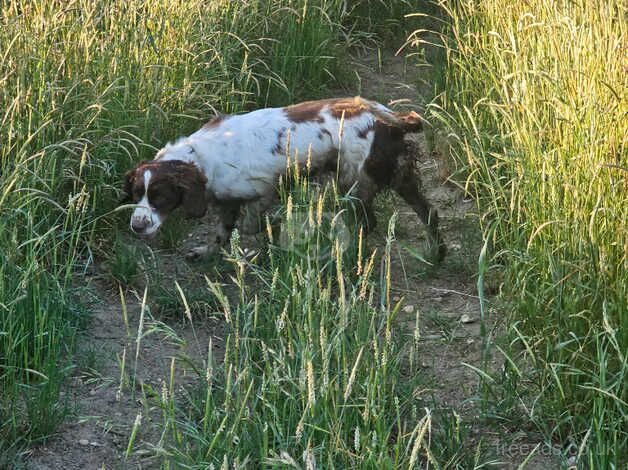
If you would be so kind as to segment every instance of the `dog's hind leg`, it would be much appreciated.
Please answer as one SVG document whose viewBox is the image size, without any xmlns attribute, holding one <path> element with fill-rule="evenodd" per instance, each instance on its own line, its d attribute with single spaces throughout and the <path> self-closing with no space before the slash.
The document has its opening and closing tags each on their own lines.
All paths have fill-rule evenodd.
<svg viewBox="0 0 628 470">
<path fill-rule="evenodd" d="M 428 235 L 430 242 L 430 256 L 435 257 L 438 262 L 443 260 L 447 252 L 447 248 L 439 232 L 439 218 L 437 210 L 432 208 L 419 189 L 420 185 L 420 180 L 414 168 L 413 164 L 409 163 L 400 166 L 398 175 L 394 178 L 392 187 L 413 209 L 427 228 Z"/>
<path fill-rule="evenodd" d="M 270 194 L 262 197 L 257 200 L 247 203 L 244 208 L 244 216 L 241 222 L 241 228 L 243 233 L 250 235 L 256 234 L 266 228 L 265 216 L 269 210 L 278 199 L 275 193 Z"/>
<path fill-rule="evenodd" d="M 362 217 L 364 229 L 368 233 L 374 230 L 377 224 L 377 219 L 373 207 L 373 202 L 379 189 L 369 176 L 363 173 L 358 178 L 357 197 L 359 200 L 360 207 L 358 209 Z"/>
</svg>

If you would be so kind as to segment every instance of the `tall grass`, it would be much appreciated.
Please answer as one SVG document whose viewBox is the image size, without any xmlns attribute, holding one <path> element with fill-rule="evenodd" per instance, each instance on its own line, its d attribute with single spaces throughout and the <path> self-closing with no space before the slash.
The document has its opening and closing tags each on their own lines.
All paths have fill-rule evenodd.
<svg viewBox="0 0 628 470">
<path fill-rule="evenodd" d="M 0 454 L 24 441 L 48 437 L 65 414 L 59 395 L 81 310 L 75 290 L 83 284 L 81 274 L 112 236 L 118 220 L 109 213 L 116 203 L 119 175 L 137 159 L 152 158 L 155 148 L 195 127 L 216 111 L 234 112 L 258 105 L 281 104 L 306 94 L 316 95 L 342 71 L 340 58 L 352 40 L 343 34 L 350 21 L 340 1 L 275 0 L 221 1 L 141 1 L 40 0 L 4 3 L 0 11 L 0 437 Z"/>
<path fill-rule="evenodd" d="M 372 32 L 372 36 L 376 36 L 395 48 L 399 48 L 399 43 L 404 40 L 415 21 L 406 16 L 430 7 L 425 0 L 400 0 L 396 1 L 376 0 L 361 0 L 363 1 L 345 2 L 344 6 L 348 10 L 352 25 L 359 31 L 367 31 Z"/>
<path fill-rule="evenodd" d="M 467 175 L 467 188 L 477 196 L 485 230 L 493 248 L 493 270 L 505 270 L 504 296 L 513 301 L 509 344 L 505 345 L 505 390 L 495 410 L 505 417 L 524 404 L 523 411 L 553 442 L 575 451 L 581 468 L 620 468 L 627 460 L 628 434 L 625 426 L 628 410 L 626 389 L 628 338 L 628 179 L 625 50 L 627 28 L 623 1 L 593 0 L 578 2 L 488 0 L 483 2 L 463 1 L 443 5 L 448 15 L 451 28 L 447 43 L 447 65 L 442 106 L 433 106 L 433 117 L 444 125 L 456 142 L 452 150 L 461 170 Z"/>
<path fill-rule="evenodd" d="M 179 391 L 175 375 L 180 360 L 174 361 L 170 379 L 166 379 L 160 396 L 155 399 L 163 414 L 159 441 L 152 446 L 153 453 L 160 457 L 161 468 L 361 468 L 368 469 L 417 468 L 447 462 L 444 468 L 481 468 L 479 451 L 471 456 L 462 441 L 459 421 L 450 427 L 459 433 L 437 439 L 432 432 L 433 415 L 414 394 L 422 388 L 419 370 L 418 319 L 413 334 L 394 327 L 401 302 L 391 303 L 391 253 L 394 242 L 394 217 L 390 221 L 386 244 L 382 251 L 367 251 L 361 230 L 356 232 L 351 201 L 340 197 L 332 187 L 320 188 L 301 181 L 283 193 L 280 236 L 269 226 L 267 231 L 270 242 L 267 252 L 252 257 L 241 249 L 236 231 L 228 256 L 232 271 L 230 287 L 207 277 L 208 292 L 215 300 L 227 324 L 224 355 L 217 358 L 210 342 L 206 360 L 195 368 L 199 371 L 198 386 Z"/>
</svg>

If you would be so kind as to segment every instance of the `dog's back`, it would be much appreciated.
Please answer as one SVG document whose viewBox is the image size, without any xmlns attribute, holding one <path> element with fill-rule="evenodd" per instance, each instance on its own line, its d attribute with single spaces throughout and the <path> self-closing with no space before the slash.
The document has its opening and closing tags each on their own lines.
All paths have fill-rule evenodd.
<svg viewBox="0 0 628 470">
<path fill-rule="evenodd" d="M 357 97 L 312 101 L 281 108 L 266 108 L 244 114 L 220 117 L 211 121 L 181 143 L 194 149 L 198 162 L 208 178 L 208 187 L 217 199 L 230 199 L 253 200 L 273 190 L 280 174 L 285 173 L 288 162 L 298 161 L 301 166 L 307 167 L 312 171 L 338 165 L 347 180 L 356 180 L 371 152 L 381 131 L 390 128 L 396 131 L 379 137 L 389 141 L 391 137 L 421 130 L 421 119 L 415 112 L 404 114 L 394 112 L 380 104 Z M 163 151 L 159 158 L 169 159 L 181 157 L 176 144 Z"/>
</svg>

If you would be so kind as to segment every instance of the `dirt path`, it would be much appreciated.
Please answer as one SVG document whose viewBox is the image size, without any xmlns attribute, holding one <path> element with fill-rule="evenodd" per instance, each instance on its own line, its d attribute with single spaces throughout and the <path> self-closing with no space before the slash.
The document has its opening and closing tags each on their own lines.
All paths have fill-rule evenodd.
<svg viewBox="0 0 628 470">
<path fill-rule="evenodd" d="M 427 144 L 425 132 L 411 137 L 415 148 L 425 196 L 439 211 L 442 232 L 449 250 L 447 258 L 437 269 L 425 271 L 425 265 L 413 258 L 411 252 L 422 252 L 422 242 L 416 238 L 425 233 L 414 212 L 399 199 L 381 201 L 381 211 L 388 217 L 393 206 L 399 211 L 396 233 L 399 247 L 394 265 L 397 269 L 393 288 L 397 297 L 404 300 L 405 310 L 399 321 L 405 324 L 410 335 L 414 329 L 419 311 L 421 368 L 414 372 L 428 376 L 428 385 L 420 394 L 422 398 L 433 403 L 432 412 L 457 413 L 469 426 L 466 445 L 470 450 L 481 441 L 489 450 L 494 469 L 517 469 L 535 446 L 541 442 L 541 437 L 527 431 L 481 422 L 478 398 L 478 376 L 469 366 L 482 367 L 483 339 L 481 335 L 480 304 L 476 289 L 478 260 L 483 238 L 479 231 L 475 201 L 465 198 L 462 190 L 447 179 L 450 175 L 447 160 Z M 428 69 L 425 64 L 416 64 L 406 57 L 385 53 L 378 57 L 369 56 L 357 59 L 354 65 L 358 74 L 363 94 L 386 103 L 399 102 L 398 106 L 423 111 L 431 94 Z M 505 331 L 504 316 L 488 299 L 486 326 L 490 342 Z M 531 470 L 549 470 L 561 467 L 545 450 L 528 460 L 524 468 Z M 497 290 L 496 279 L 487 281 L 486 291 Z M 494 356 L 489 367 L 500 367 Z M 384 233 L 380 232 L 379 244 L 383 244 Z M 441 148 L 436 142 L 432 147 Z"/>
<path fill-rule="evenodd" d="M 170 375 L 172 357 L 188 356 L 199 362 L 206 356 L 206 346 L 211 336 L 217 360 L 221 358 L 222 339 L 220 319 L 207 316 L 192 328 L 176 303 L 176 293 L 165 298 L 177 312 L 169 315 L 166 311 L 154 312 L 142 305 L 142 283 L 134 290 L 125 291 L 122 303 L 120 293 L 105 274 L 104 266 L 97 266 L 92 283 L 98 297 L 89 326 L 79 344 L 79 365 L 66 397 L 73 411 L 56 435 L 43 444 L 30 450 L 26 458 L 26 469 L 78 469 L 153 468 L 156 463 L 150 460 L 150 449 L 158 439 L 158 410 L 147 408 L 145 397 L 160 391 Z M 463 362 L 479 367 L 481 344 L 478 300 L 475 288 L 475 274 L 480 242 L 473 213 L 475 204 L 452 185 L 443 183 L 440 156 L 428 150 L 423 134 L 413 138 L 427 198 L 438 208 L 449 253 L 443 265 L 431 271 L 410 253 L 423 251 L 420 238 L 424 231 L 413 211 L 398 200 L 385 197 L 378 201 L 379 228 L 368 242 L 374 246 L 383 245 L 385 222 L 395 209 L 400 208 L 396 232 L 399 242 L 395 261 L 394 295 L 405 302 L 399 325 L 407 325 L 408 335 L 413 333 L 418 312 L 421 339 L 420 346 L 421 362 L 415 372 L 427 378 L 425 388 L 418 392 L 417 398 L 433 403 L 434 410 L 453 410 L 467 421 L 475 422 L 468 437 L 470 449 L 481 439 L 484 443 L 499 442 L 500 435 L 510 431 L 482 425 L 479 421 L 475 397 L 478 377 Z M 410 79 L 421 75 L 421 71 L 401 57 L 385 54 L 380 58 L 369 56 L 355 59 L 356 76 L 360 77 L 358 89 L 348 91 L 387 103 L 398 99 L 397 108 L 421 109 L 424 101 Z M 212 270 L 211 266 L 180 262 L 181 254 L 206 238 L 213 229 L 212 221 L 196 226 L 177 252 L 154 251 L 154 263 L 172 279 L 203 286 L 201 270 Z M 134 423 L 140 414 L 142 421 L 131 459 L 125 462 L 124 457 Z M 493 468 L 514 468 L 526 455 L 502 455 L 497 456 L 504 462 Z M 193 380 L 194 375 L 183 368 L 183 361 L 177 361 L 176 377 L 180 384 Z M 558 468 L 548 460 L 536 457 L 525 468 L 534 469 Z M 128 327 L 124 321 L 123 304 L 128 308 Z M 524 436 L 523 442 L 537 444 Z M 141 320 L 142 335 L 137 338 Z M 256 242 L 245 239 L 244 245 Z M 497 313 L 491 312 L 495 320 L 499 318 Z"/>
</svg>

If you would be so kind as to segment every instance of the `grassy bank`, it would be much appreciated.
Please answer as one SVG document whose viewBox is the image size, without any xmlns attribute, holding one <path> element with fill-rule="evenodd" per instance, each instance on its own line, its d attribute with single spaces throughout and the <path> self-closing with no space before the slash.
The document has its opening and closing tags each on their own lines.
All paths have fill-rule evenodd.
<svg viewBox="0 0 628 470">
<path fill-rule="evenodd" d="M 364 252 L 364 241 L 348 221 L 353 208 L 330 188 L 324 190 L 302 183 L 285 196 L 280 239 L 272 239 L 268 251 L 252 258 L 239 249 L 237 234 L 232 243 L 230 259 L 236 291 L 208 278 L 208 290 L 218 302 L 227 322 L 226 350 L 219 362 L 211 354 L 199 367 L 198 387 L 180 397 L 175 379 L 157 401 L 164 415 L 162 437 L 154 447 L 163 468 L 290 468 L 411 468 L 429 445 L 431 425 L 430 412 L 416 407 L 411 399 L 412 383 L 402 381 L 405 335 L 395 333 L 394 320 L 400 306 L 390 303 L 390 255 L 393 225 L 387 247 L 382 254 Z M 417 349 L 411 347 L 410 368 L 417 364 Z M 380 263 L 383 268 L 380 286 L 377 279 Z"/>
<path fill-rule="evenodd" d="M 116 206 L 120 176 L 137 159 L 153 157 L 155 147 L 192 129 L 217 110 L 224 113 L 318 96 L 343 76 L 342 59 L 345 50 L 373 33 L 360 30 L 343 2 L 273 1 L 108 1 L 57 1 L 9 2 L 0 12 L 0 468 L 18 446 L 49 436 L 64 417 L 67 403 L 59 398 L 64 377 L 72 370 L 72 350 L 76 330 L 89 306 L 79 301 L 85 269 L 99 256 L 101 243 L 107 244 L 120 221 L 109 212 Z"/>
<path fill-rule="evenodd" d="M 628 176 L 625 53 L 627 27 L 623 2 L 595 0 L 576 2 L 490 0 L 482 2 L 461 1 L 445 8 L 452 33 L 447 40 L 447 65 L 442 106 L 433 107 L 433 118 L 449 132 L 460 174 L 466 176 L 468 190 L 477 197 L 494 272 L 504 272 L 502 294 L 513 306 L 507 342 L 494 352 L 504 360 L 504 370 L 485 383 L 486 409 L 514 427 L 530 419 L 552 444 L 560 446 L 567 456 L 575 456 L 582 468 L 620 468 L 627 459 L 628 437 L 625 425 L 628 411 L 626 386 L 628 339 Z"/>
<path fill-rule="evenodd" d="M 164 377 L 161 390 L 150 390 L 142 399 L 134 388 L 135 378 L 132 373 L 121 386 L 122 394 L 133 394 L 144 401 L 127 446 L 127 459 L 149 454 L 159 468 L 302 468 L 310 470 L 318 468 L 410 469 L 427 467 L 459 469 L 482 468 L 487 459 L 479 443 L 475 449 L 467 439 L 467 428 L 459 416 L 438 408 L 424 393 L 430 382 L 423 373 L 419 311 L 414 318 L 404 318 L 412 326 L 399 328 L 398 320 L 404 300 L 393 296 L 395 236 L 395 216 L 389 221 L 385 243 L 380 249 L 368 249 L 362 230 L 356 228 L 355 216 L 362 208 L 354 206 L 354 201 L 337 193 L 333 186 L 320 186 L 296 177 L 289 189 L 281 189 L 282 206 L 274 216 L 281 229 L 279 234 L 268 224 L 266 228 L 269 243 L 256 253 L 240 248 L 240 236 L 235 232 L 221 272 L 205 276 L 205 298 L 214 301 L 212 309 L 224 325 L 224 342 L 218 350 L 209 341 L 206 357 L 183 354 L 171 359 L 170 377 Z M 201 326 L 184 289 L 178 291 L 191 329 Z M 194 370 L 195 378 L 189 386 L 181 378 L 180 369 Z M 168 327 L 164 327 L 172 343 L 185 343 Z M 136 338 L 144 337 L 147 323 L 140 321 Z M 155 432 L 155 409 L 161 418 Z M 142 438 L 155 436 L 147 447 Z M 151 310 L 142 308 L 148 320 Z"/>
</svg>

